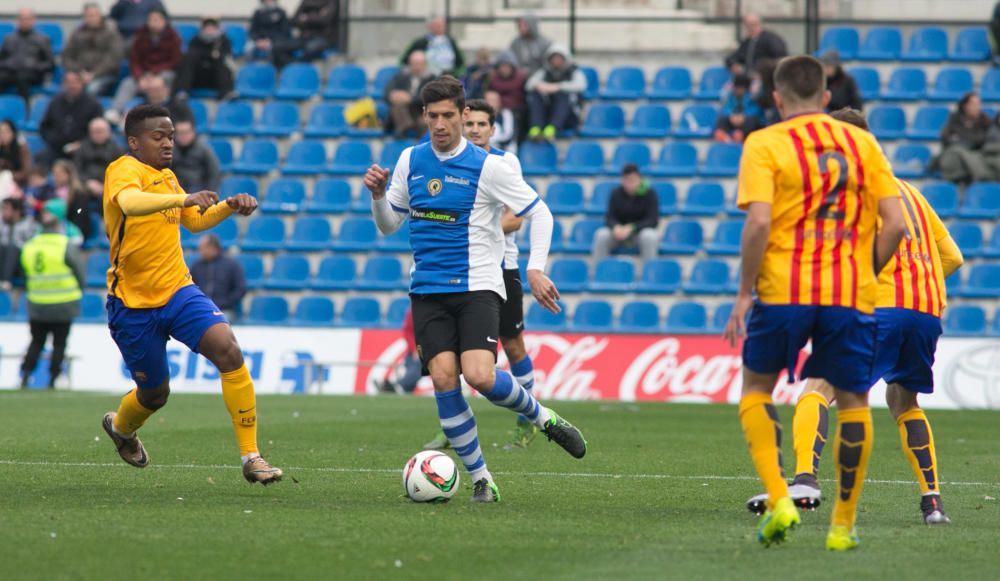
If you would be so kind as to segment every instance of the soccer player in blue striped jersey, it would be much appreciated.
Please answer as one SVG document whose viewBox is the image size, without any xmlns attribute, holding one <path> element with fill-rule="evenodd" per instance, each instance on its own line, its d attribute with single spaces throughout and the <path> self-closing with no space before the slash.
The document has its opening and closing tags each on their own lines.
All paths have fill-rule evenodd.
<svg viewBox="0 0 1000 581">
<path fill-rule="evenodd" d="M 574 457 L 583 458 L 587 445 L 580 431 L 552 411 L 540 405 L 508 372 L 495 369 L 501 305 L 507 299 L 502 273 L 504 237 L 500 218 L 507 207 L 520 217 L 532 219 L 531 250 L 527 271 L 533 294 L 542 307 L 557 313 L 559 292 L 544 273 L 551 239 L 553 219 L 546 205 L 520 175 L 498 155 L 492 155 L 467 141 L 461 134 L 466 109 L 463 86 L 454 77 L 444 76 L 427 84 L 421 91 L 424 119 L 430 131 L 430 141 L 404 150 L 396 164 L 390 183 L 388 170 L 372 165 L 363 180 L 372 195 L 372 214 L 381 233 L 395 232 L 409 216 L 410 242 L 414 257 L 410 291 L 418 354 L 434 385 L 441 426 L 474 482 L 473 502 L 498 502 L 500 493 L 488 470 L 479 445 L 475 419 L 461 392 L 460 372 L 467 383 L 495 404 L 521 414 Z"/>
</svg>

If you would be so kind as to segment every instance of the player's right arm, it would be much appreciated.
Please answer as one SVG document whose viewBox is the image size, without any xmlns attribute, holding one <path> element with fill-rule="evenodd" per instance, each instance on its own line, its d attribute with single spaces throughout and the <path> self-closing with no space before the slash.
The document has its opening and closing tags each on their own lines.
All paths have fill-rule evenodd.
<svg viewBox="0 0 1000 581">
<path fill-rule="evenodd" d="M 110 184 L 109 189 L 112 203 L 118 204 L 125 216 L 142 216 L 151 214 L 167 209 L 197 206 L 203 211 L 210 207 L 218 201 L 217 195 L 212 192 L 203 191 L 193 194 L 180 193 L 176 194 L 167 194 L 143 192 L 141 188 L 142 182 L 142 177 L 139 169 L 120 164 L 108 171 L 107 179 Z"/>
<path fill-rule="evenodd" d="M 364 177 L 364 183 L 372 196 L 372 211 L 374 220 L 381 234 L 390 234 L 398 230 L 405 220 L 409 207 L 408 177 L 409 161 L 411 149 L 405 149 L 397 162 L 390 183 L 388 170 L 374 164 L 369 168 Z"/>
</svg>

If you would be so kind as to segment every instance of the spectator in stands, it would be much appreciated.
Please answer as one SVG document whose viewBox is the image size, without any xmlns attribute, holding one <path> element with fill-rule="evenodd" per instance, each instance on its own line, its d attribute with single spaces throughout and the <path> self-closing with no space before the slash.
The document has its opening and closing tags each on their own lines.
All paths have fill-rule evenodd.
<svg viewBox="0 0 1000 581">
<path fill-rule="evenodd" d="M 503 107 L 502 100 L 498 92 L 490 90 L 486 92 L 484 97 L 487 103 L 493 108 L 496 113 L 496 117 L 494 125 L 495 131 L 489 143 L 493 146 L 516 154 L 517 147 L 517 128 L 514 115 L 512 111 Z"/>
<path fill-rule="evenodd" d="M 194 115 L 186 99 L 171 97 L 169 88 L 166 82 L 162 77 L 154 76 L 148 80 L 145 96 L 145 104 L 157 105 L 167 108 L 171 115 L 171 119 L 175 122 L 182 120 L 194 120 Z"/>
<path fill-rule="evenodd" d="M 10 290 L 11 282 L 20 275 L 20 254 L 25 243 L 34 235 L 36 228 L 33 220 L 25 215 L 25 200 L 21 198 L 5 198 L 0 205 L 0 290 Z"/>
<path fill-rule="evenodd" d="M 14 123 L 10 119 L 5 119 L 0 122 L 0 172 L 5 171 L 11 172 L 13 179 L 20 188 L 25 186 L 31 168 L 31 153 L 25 140 L 19 133 Z"/>
<path fill-rule="evenodd" d="M 26 202 L 26 207 L 31 208 L 51 199 L 55 196 L 54 187 L 50 181 L 47 168 L 34 163 L 29 173 L 28 182 L 23 192 Z"/>
<path fill-rule="evenodd" d="M 249 32 L 249 36 L 254 46 L 253 57 L 259 59 L 269 58 L 274 45 L 286 41 L 291 38 L 291 30 L 286 11 L 274 0 L 260 0 L 260 7 L 253 13 Z"/>
<path fill-rule="evenodd" d="M 221 180 L 221 173 L 218 160 L 213 149 L 198 136 L 192 120 L 177 120 L 175 124 L 175 144 L 171 168 L 186 191 L 192 192 L 206 190 L 214 192 L 218 192 Z"/>
<path fill-rule="evenodd" d="M 28 312 L 31 335 L 31 341 L 21 365 L 21 389 L 27 388 L 30 377 L 35 370 L 49 334 L 53 336 L 53 346 L 50 358 L 48 388 L 52 390 L 61 372 L 68 338 L 73 320 L 79 315 L 85 276 L 85 265 L 78 246 L 69 241 L 64 227 L 67 209 L 65 202 L 60 199 L 54 199 L 45 204 L 39 216 L 42 231 L 26 243 L 22 251 L 21 261 L 26 277 Z"/>
<path fill-rule="evenodd" d="M 105 171 L 108 165 L 119 157 L 124 154 L 123 148 L 113 139 L 110 124 L 102 116 L 91 120 L 88 126 L 88 134 L 74 154 L 73 161 L 79 173 L 85 189 L 90 196 L 90 209 L 99 214 L 103 213 L 102 203 Z"/>
<path fill-rule="evenodd" d="M 466 99 L 483 98 L 488 77 L 491 72 L 493 67 L 491 54 L 488 48 L 482 47 L 477 51 L 475 62 L 466 69 L 466 73 L 461 79 L 465 88 Z"/>
<path fill-rule="evenodd" d="M 218 238 L 215 234 L 206 234 L 199 239 L 198 249 L 200 258 L 190 269 L 192 278 L 201 290 L 220 308 L 231 322 L 237 319 L 240 302 L 246 294 L 245 274 L 240 263 L 224 253 Z"/>
<path fill-rule="evenodd" d="M 747 135 L 761 126 L 762 111 L 750 92 L 751 80 L 749 76 L 743 73 L 734 75 L 730 90 L 726 96 L 716 124 L 714 135 L 714 140 L 725 143 L 742 143 Z"/>
<path fill-rule="evenodd" d="M 29 97 L 31 88 L 42 84 L 46 75 L 54 69 L 54 61 L 49 38 L 35 29 L 35 12 L 29 8 L 21 8 L 18 12 L 17 28 L 15 32 L 6 35 L 0 48 L 0 92 L 4 92 L 10 88 L 15 88 L 19 95 L 27 101 Z"/>
<path fill-rule="evenodd" d="M 612 191 L 605 218 L 606 225 L 598 230 L 595 235 L 592 253 L 597 260 L 602 259 L 621 247 L 638 246 L 642 260 L 647 261 L 655 259 L 658 252 L 658 238 L 657 229 L 659 214 L 657 194 L 641 176 L 638 167 L 634 164 L 627 164 L 623 167 L 621 185 Z"/>
<path fill-rule="evenodd" d="M 79 71 L 89 94 L 96 96 L 108 93 L 118 81 L 120 66 L 124 53 L 122 38 L 112 22 L 107 21 L 102 15 L 100 7 L 94 3 L 84 4 L 82 24 L 70 35 L 62 54 L 62 63 L 65 68 Z"/>
<path fill-rule="evenodd" d="M 527 81 L 525 87 L 530 127 L 527 138 L 534 140 L 544 139 L 550 141 L 554 139 L 558 131 L 577 128 L 579 117 L 580 96 L 588 85 L 585 76 L 574 63 L 568 50 L 561 46 L 553 44 L 547 52 L 545 67 L 535 72 Z"/>
<path fill-rule="evenodd" d="M 398 137 L 418 137 L 426 131 L 422 118 L 422 102 L 420 98 L 420 92 L 424 85 L 436 77 L 427 68 L 426 58 L 422 51 L 415 51 L 410 54 L 407 62 L 408 66 L 402 69 L 390 80 L 385 89 L 385 99 L 390 109 L 386 131 Z"/>
<path fill-rule="evenodd" d="M 112 7 L 109 15 L 111 19 L 115 21 L 118 30 L 127 42 L 131 42 L 134 35 L 146 24 L 149 13 L 155 10 L 165 14 L 166 10 L 160 0 L 118 0 Z"/>
<path fill-rule="evenodd" d="M 187 51 L 182 58 L 174 85 L 174 94 L 179 98 L 184 98 L 191 89 L 207 89 L 215 91 L 217 99 L 226 99 L 235 96 L 233 92 L 234 81 L 231 65 L 232 48 L 228 37 L 224 34 L 218 19 L 214 17 L 207 17 L 202 20 L 199 32 L 189 43 Z"/>
<path fill-rule="evenodd" d="M 756 14 L 750 13 L 743 17 L 744 37 L 738 48 L 725 59 L 725 65 L 734 74 L 741 72 L 754 71 L 758 62 L 765 59 L 772 60 L 778 60 L 789 55 L 784 39 L 775 32 L 764 29 L 760 16 Z"/>
<path fill-rule="evenodd" d="M 989 117 L 981 110 L 981 101 L 977 93 L 971 92 L 962 97 L 957 104 L 957 109 L 949 117 L 941 133 L 942 150 L 936 159 L 932 161 L 932 167 L 940 170 L 943 179 L 957 183 L 967 183 L 979 181 L 987 181 L 993 179 L 993 173 L 982 152 L 991 123 Z"/>
<path fill-rule="evenodd" d="M 525 104 L 525 84 L 528 78 L 526 71 L 518 66 L 513 53 L 507 49 L 498 53 L 491 73 L 486 83 L 488 91 L 493 91 L 499 94 L 504 108 L 512 111 L 516 114 L 524 110 Z"/>
<path fill-rule="evenodd" d="M 90 121 L 102 115 L 102 108 L 95 96 L 85 93 L 82 76 L 75 71 L 66 71 L 63 76 L 62 91 L 51 99 L 39 126 L 40 134 L 47 147 L 36 156 L 36 162 L 46 167 L 56 160 L 71 156 L 79 146 L 81 141 L 87 134 Z"/>
<path fill-rule="evenodd" d="M 149 12 L 145 26 L 137 31 L 133 40 L 129 56 L 130 75 L 121 81 L 107 116 L 110 122 L 114 124 L 119 123 L 128 103 L 140 93 L 146 93 L 153 79 L 162 78 L 168 87 L 175 77 L 175 71 L 181 60 L 181 38 L 171 25 L 164 11 L 158 8 L 153 8 Z"/>
<path fill-rule="evenodd" d="M 272 55 L 275 66 L 280 69 L 295 60 L 295 53 L 301 51 L 300 61 L 311 61 L 322 57 L 327 49 L 336 48 L 339 42 L 339 0 L 302 0 L 292 18 L 292 26 L 298 31 L 298 35 L 278 42 L 273 42 Z"/>
<path fill-rule="evenodd" d="M 56 161 L 53 165 L 51 178 L 56 198 L 66 203 L 66 211 L 64 220 L 68 223 L 66 233 L 75 243 L 80 244 L 89 237 L 92 231 L 90 196 L 81 181 L 76 167 L 70 160 L 62 159 Z"/>
<path fill-rule="evenodd" d="M 843 69 L 838 51 L 830 50 L 823 54 L 821 58 L 827 79 L 827 88 L 832 95 L 827 107 L 827 111 L 835 111 L 845 108 L 851 108 L 859 111 L 863 111 L 863 102 L 859 88 L 854 78 Z"/>
<path fill-rule="evenodd" d="M 408 63 L 410 55 L 417 50 L 425 54 L 428 68 L 434 75 L 449 74 L 458 77 L 463 73 L 465 68 L 463 53 L 452 36 L 446 34 L 446 20 L 438 15 L 428 19 L 427 26 L 428 33 L 414 40 L 404 52 L 400 60 L 401 64 Z"/>
<path fill-rule="evenodd" d="M 539 33 L 538 20 L 536 16 L 529 14 L 517 19 L 518 36 L 511 42 L 510 49 L 520 67 L 524 69 L 529 76 L 545 66 L 547 52 L 553 42 Z"/>
<path fill-rule="evenodd" d="M 757 80 L 759 87 L 755 94 L 755 100 L 761 110 L 762 125 L 767 126 L 781 121 L 781 116 L 773 97 L 775 89 L 773 78 L 773 74 L 777 65 L 777 61 L 766 59 L 757 64 L 755 77 Z"/>
</svg>

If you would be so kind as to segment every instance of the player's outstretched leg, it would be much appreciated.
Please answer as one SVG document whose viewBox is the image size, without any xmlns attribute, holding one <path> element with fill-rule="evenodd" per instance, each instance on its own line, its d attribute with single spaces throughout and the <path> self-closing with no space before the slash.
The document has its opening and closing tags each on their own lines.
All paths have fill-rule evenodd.
<svg viewBox="0 0 1000 581">
<path fill-rule="evenodd" d="M 106 413 L 102 420 L 102 427 L 113 442 L 122 460 L 135 467 L 144 468 L 149 464 L 149 457 L 136 432 L 156 410 L 145 406 L 138 400 L 138 388 L 134 388 L 123 396 L 117 411 Z M 153 399 L 161 400 L 159 407 L 164 403 L 170 388 L 165 384 L 155 390 L 164 393 L 162 397 Z"/>
<path fill-rule="evenodd" d="M 838 412 L 838 425 L 834 442 L 835 450 L 835 460 L 838 470 L 838 492 L 833 509 L 830 529 L 826 541 L 827 550 L 843 551 L 856 548 L 860 543 L 855 527 L 856 510 L 866 474 L 869 459 L 873 444 L 872 418 L 870 408 L 866 406 L 860 407 L 840 408 Z M 837 390 L 838 403 L 842 406 L 846 404 L 844 397 L 846 392 Z M 851 394 L 854 398 L 858 398 L 858 394 Z"/>
<path fill-rule="evenodd" d="M 441 428 L 470 475 L 474 486 L 473 502 L 499 502 L 501 499 L 498 488 L 488 470 L 479 444 L 476 420 L 472 411 L 462 394 L 460 386 L 452 390 L 435 393 Z"/>
<path fill-rule="evenodd" d="M 511 373 L 518 384 L 530 394 L 534 384 L 533 362 L 526 352 L 518 361 L 511 361 L 510 366 Z M 512 440 L 510 444 L 512 447 L 527 448 L 539 432 L 539 427 L 522 414 L 518 414 L 517 422 Z M 523 353 L 523 338 L 519 336 L 512 341 L 520 342 Z M 505 341 L 504 345 L 507 350 L 507 341 Z M 511 352 L 507 351 L 509 358 Z"/>
<path fill-rule="evenodd" d="M 895 417 L 900 436 L 902 450 L 910 464 L 921 490 L 921 511 L 926 525 L 950 524 L 950 518 L 944 513 L 941 501 L 934 439 L 932 430 L 926 415 L 917 403 L 917 393 L 908 391 L 898 384 L 889 384 L 887 391 L 887 399 L 891 411 Z"/>
</svg>

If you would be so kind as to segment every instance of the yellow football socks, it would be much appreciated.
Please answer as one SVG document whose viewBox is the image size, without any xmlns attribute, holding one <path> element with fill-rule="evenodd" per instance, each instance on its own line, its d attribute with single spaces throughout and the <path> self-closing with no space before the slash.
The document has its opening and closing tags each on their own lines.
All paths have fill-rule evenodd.
<svg viewBox="0 0 1000 581">
<path fill-rule="evenodd" d="M 788 487 L 782 470 L 781 447 L 781 427 L 771 395 L 763 393 L 752 393 L 742 397 L 739 406 L 739 418 L 749 447 L 752 460 L 769 496 L 768 501 L 768 510 L 772 509 L 776 501 L 788 496 Z"/>
<path fill-rule="evenodd" d="M 134 388 L 122 398 L 114 420 L 114 430 L 118 433 L 124 435 L 129 435 L 133 433 L 142 426 L 149 417 L 155 412 L 141 405 L 137 398 L 137 388 Z"/>
<path fill-rule="evenodd" d="M 256 410 L 254 386 L 246 364 L 233 371 L 221 373 L 222 391 L 224 401 L 232 418 L 241 456 L 258 452 L 256 433 Z"/>
<path fill-rule="evenodd" d="M 939 493 L 937 474 L 936 455 L 933 434 L 929 423 L 923 409 L 915 408 L 902 413 L 897 419 L 903 452 L 909 461 L 919 484 L 922 494 Z"/>
<path fill-rule="evenodd" d="M 838 493 L 832 513 L 832 525 L 853 529 L 856 515 L 856 509 L 863 485 L 867 467 L 873 444 L 872 418 L 870 407 L 838 410 L 838 424 L 835 440 L 835 459 L 838 469 Z"/>
<path fill-rule="evenodd" d="M 823 395 L 817 392 L 810 392 L 803 395 L 796 404 L 793 420 L 793 440 L 796 463 L 795 474 L 809 473 L 818 476 L 819 461 L 828 436 L 828 425 L 829 403 Z"/>
</svg>

